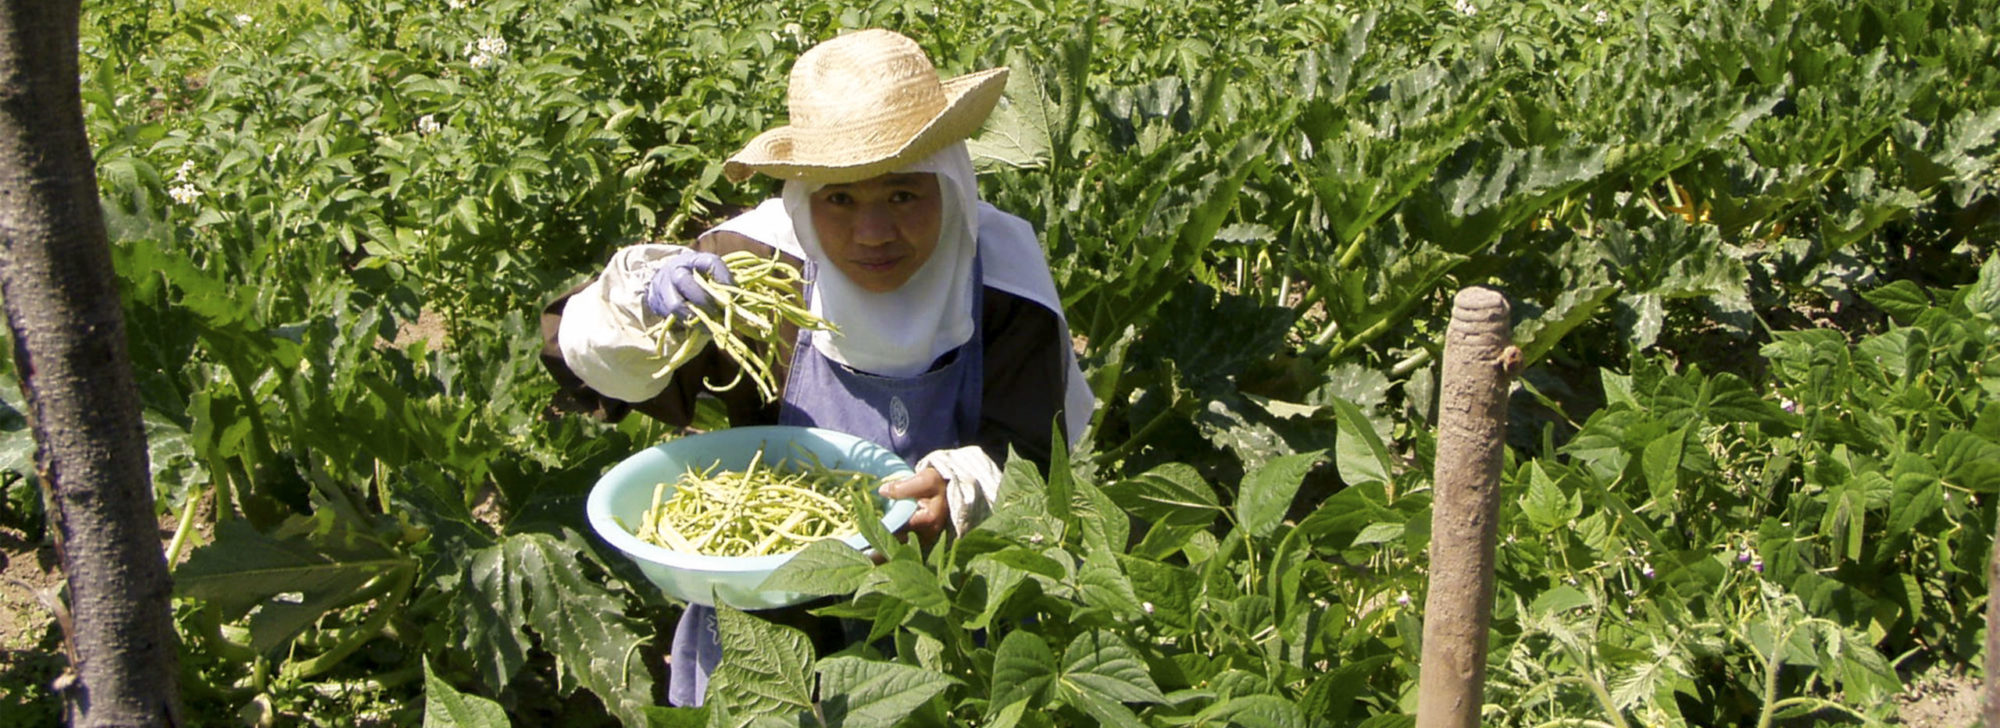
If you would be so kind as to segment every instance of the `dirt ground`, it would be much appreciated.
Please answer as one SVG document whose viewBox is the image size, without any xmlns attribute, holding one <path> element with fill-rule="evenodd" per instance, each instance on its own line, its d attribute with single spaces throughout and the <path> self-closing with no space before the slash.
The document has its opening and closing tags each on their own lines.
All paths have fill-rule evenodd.
<svg viewBox="0 0 2000 728">
<path fill-rule="evenodd" d="M 37 592 L 53 593 L 60 588 L 62 578 L 53 550 L 15 529 L 0 527 L 0 724 L 15 726 L 56 725 L 60 710 L 49 687 L 68 664 L 61 652 L 62 638 L 51 613 L 43 605 Z"/>
<path fill-rule="evenodd" d="M 1899 716 L 1902 724 L 1928 728 L 1964 728 L 1978 725 L 1981 705 L 1981 685 L 1978 679 L 1955 670 L 1923 676 L 1910 682 L 1904 694 L 1899 697 Z"/>
<path fill-rule="evenodd" d="M 61 595 L 63 576 L 53 548 L 37 535 L 31 536 L 14 527 L 0 526 L 0 726 L 15 728 L 58 724 L 60 710 L 50 686 L 67 666 L 61 631 L 51 611 L 43 603 L 44 595 L 53 600 Z M 211 502 L 201 502 L 194 520 L 194 531 L 180 557 L 183 562 L 194 547 L 210 540 Z M 177 524 L 177 514 L 162 514 L 157 535 L 163 551 L 171 541 Z"/>
</svg>

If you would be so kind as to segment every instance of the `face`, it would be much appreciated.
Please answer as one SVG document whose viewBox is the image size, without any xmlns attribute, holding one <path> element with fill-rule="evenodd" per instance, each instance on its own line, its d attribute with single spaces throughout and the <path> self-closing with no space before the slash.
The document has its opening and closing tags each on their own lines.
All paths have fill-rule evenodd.
<svg viewBox="0 0 2000 728">
<path fill-rule="evenodd" d="M 893 291 L 904 285 L 928 260 L 937 248 L 941 231 L 942 201 L 939 179 L 932 173 L 887 174 L 858 182 L 824 186 L 810 196 L 811 217 L 823 250 L 838 271 L 865 290 L 877 293 Z"/>
</svg>

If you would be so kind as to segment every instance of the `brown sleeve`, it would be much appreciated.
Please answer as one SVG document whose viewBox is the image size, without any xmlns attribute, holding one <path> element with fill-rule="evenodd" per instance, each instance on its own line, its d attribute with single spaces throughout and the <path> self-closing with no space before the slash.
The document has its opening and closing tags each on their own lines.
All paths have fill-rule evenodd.
<svg viewBox="0 0 2000 728">
<path fill-rule="evenodd" d="M 1056 314 L 1035 302 L 992 288 L 984 289 L 984 384 L 980 430 L 975 441 L 995 462 L 1004 464 L 1010 447 L 1045 472 L 1049 464 L 1053 437 L 1062 430 L 1061 417 L 1065 393 L 1066 366 L 1061 347 L 1070 345 Z"/>
<path fill-rule="evenodd" d="M 646 402 L 631 403 L 604 396 L 590 389 L 568 367 L 556 342 L 566 301 L 589 282 L 585 282 L 563 294 L 543 307 L 541 323 L 542 345 L 541 360 L 559 386 L 551 405 L 556 412 L 579 412 L 612 423 L 623 419 L 630 411 L 637 410 L 671 425 L 686 426 L 692 421 L 698 397 L 706 395 L 720 398 L 733 426 L 776 423 L 778 404 L 763 402 L 754 385 L 745 380 L 724 391 L 716 392 L 707 385 L 735 381 L 740 371 L 739 365 L 711 345 L 675 372 L 665 390 Z M 768 256 L 773 248 L 732 232 L 715 232 L 700 238 L 690 248 L 720 255 L 745 250 Z M 776 378 L 778 387 L 783 385 L 789 356 L 781 356 Z M 785 324 L 781 329 L 784 341 L 794 341 L 797 329 Z M 785 255 L 786 262 L 801 267 L 799 260 Z"/>
</svg>

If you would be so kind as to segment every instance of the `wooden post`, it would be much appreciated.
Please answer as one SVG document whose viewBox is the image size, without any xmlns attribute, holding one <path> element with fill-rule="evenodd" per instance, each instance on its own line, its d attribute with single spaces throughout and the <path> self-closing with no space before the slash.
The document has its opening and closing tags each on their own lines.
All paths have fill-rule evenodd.
<svg viewBox="0 0 2000 728">
<path fill-rule="evenodd" d="M 1510 344 L 1510 307 L 1503 294 L 1491 289 L 1472 286 L 1457 293 L 1442 360 L 1428 591 L 1425 603 L 1416 726 L 1420 728 L 1475 728 L 1479 725 L 1494 585 L 1495 534 L 1509 385 L 1521 365 L 1521 351 Z"/>
</svg>

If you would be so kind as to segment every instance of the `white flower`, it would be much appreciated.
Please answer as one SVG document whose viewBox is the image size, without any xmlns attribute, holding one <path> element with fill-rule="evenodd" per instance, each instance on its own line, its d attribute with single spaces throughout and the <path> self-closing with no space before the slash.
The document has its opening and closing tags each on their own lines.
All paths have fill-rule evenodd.
<svg viewBox="0 0 2000 728">
<path fill-rule="evenodd" d="M 472 5 L 471 0 L 447 0 L 446 4 L 449 9 L 456 10 L 464 10 Z"/>
<path fill-rule="evenodd" d="M 248 26 L 254 22 L 253 16 L 239 13 L 233 17 L 234 21 L 237 26 Z"/>
<path fill-rule="evenodd" d="M 1410 605 L 1412 600 L 1407 590 L 1399 593 L 1396 599 L 1397 604 L 1401 606 L 1406 606 Z"/>
<path fill-rule="evenodd" d="M 174 180 L 180 182 L 186 182 L 189 176 L 195 169 L 195 163 L 191 160 L 187 160 L 174 171 Z"/>
<path fill-rule="evenodd" d="M 1596 12 L 1594 19 L 1594 23 L 1599 26 L 1606 24 L 1609 20 L 1609 16 L 1608 11 L 1600 10 Z"/>
<path fill-rule="evenodd" d="M 427 135 L 436 133 L 442 129 L 442 124 L 435 119 L 434 115 L 426 114 L 417 119 L 417 129 L 420 134 Z"/>
<path fill-rule="evenodd" d="M 1454 5 L 1454 9 L 1461 14 L 1469 17 L 1477 14 L 1478 10 L 1477 6 L 1470 0 L 1455 0 Z"/>
<path fill-rule="evenodd" d="M 173 187 L 168 190 L 168 195 L 174 202 L 184 205 L 192 205 L 203 193 L 191 183 Z"/>
<path fill-rule="evenodd" d="M 483 37 L 475 41 L 467 43 L 463 51 L 467 56 L 472 67 L 476 69 L 484 68 L 498 63 L 500 58 L 508 53 L 509 47 L 505 39 L 497 37 Z"/>
<path fill-rule="evenodd" d="M 1794 401 L 1788 398 L 1780 397 L 1780 405 L 1783 410 L 1789 413 L 1796 414 L 1798 411 L 1798 404 Z"/>
<path fill-rule="evenodd" d="M 1155 613 L 1155 605 L 1149 601 L 1147 601 L 1142 603 L 1142 607 L 1143 611 L 1149 614 Z"/>
</svg>

